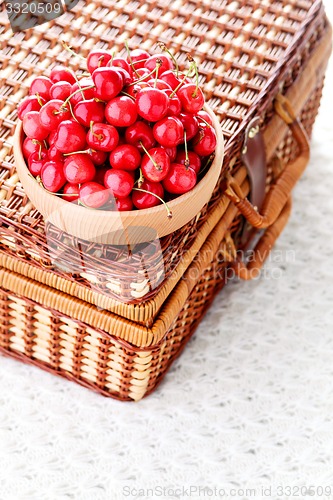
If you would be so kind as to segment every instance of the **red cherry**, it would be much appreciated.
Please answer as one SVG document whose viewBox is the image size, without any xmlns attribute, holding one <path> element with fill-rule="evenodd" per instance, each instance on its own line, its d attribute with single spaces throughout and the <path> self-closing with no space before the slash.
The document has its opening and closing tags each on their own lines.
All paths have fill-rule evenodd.
<svg viewBox="0 0 333 500">
<path fill-rule="evenodd" d="M 96 69 L 93 73 L 92 76 L 95 86 L 95 96 L 101 100 L 108 101 L 115 97 L 123 88 L 123 79 L 122 75 L 118 72 L 116 68 L 112 67 L 104 67 Z"/>
<path fill-rule="evenodd" d="M 81 101 L 75 105 L 75 107 L 73 111 L 76 118 L 79 123 L 84 126 L 89 127 L 91 122 L 103 122 L 105 115 L 105 105 L 101 102 L 97 102 L 94 98 L 89 100 Z"/>
<path fill-rule="evenodd" d="M 170 90 L 172 93 L 172 90 L 169 84 L 164 81 L 160 79 L 153 79 L 155 78 L 148 80 L 147 83 L 150 87 L 156 88 L 160 90 Z"/>
<path fill-rule="evenodd" d="M 182 106 L 180 101 L 176 94 L 172 95 L 173 90 L 165 90 L 164 92 L 168 95 L 169 99 L 169 104 L 167 114 L 167 116 L 178 116 L 181 112 Z M 172 96 L 172 97 L 169 96 L 173 95 Z"/>
<path fill-rule="evenodd" d="M 96 166 L 100 166 L 104 164 L 106 162 L 107 158 L 107 153 L 102 151 L 100 151 L 90 150 L 89 155 L 89 156 L 94 164 Z"/>
<path fill-rule="evenodd" d="M 144 68 L 138 68 L 135 73 L 135 77 L 137 78 L 148 84 L 148 80 L 151 76 L 151 74 L 148 69 Z"/>
<path fill-rule="evenodd" d="M 141 151 L 142 149 L 141 142 L 146 149 L 149 149 L 154 146 L 155 142 L 153 131 L 149 125 L 142 121 L 137 121 L 132 125 L 127 128 L 125 132 L 125 139 L 127 143 L 135 146 Z"/>
<path fill-rule="evenodd" d="M 156 88 L 147 87 L 139 91 L 136 98 L 136 103 L 138 114 L 142 117 L 151 122 L 155 122 L 162 119 L 167 113 L 169 104 L 169 99 L 165 92 Z"/>
<path fill-rule="evenodd" d="M 160 77 L 160 79 L 167 83 L 170 87 L 173 91 L 174 90 L 180 85 L 182 79 L 178 78 L 175 74 L 173 70 L 168 70 L 164 72 L 163 73 Z"/>
<path fill-rule="evenodd" d="M 196 173 L 190 168 L 185 167 L 185 166 L 177 163 L 173 163 L 170 167 L 167 177 L 164 179 L 163 184 L 164 188 L 170 193 L 177 194 L 183 194 L 191 190 L 196 185 L 197 179 Z"/>
<path fill-rule="evenodd" d="M 192 113 L 196 113 L 201 110 L 204 105 L 205 99 L 204 101 L 204 96 L 200 88 L 199 88 L 193 83 L 183 85 L 177 92 L 177 95 L 181 102 L 183 110 Z"/>
<path fill-rule="evenodd" d="M 125 198 L 118 198 L 116 201 L 116 206 L 118 211 L 130 211 L 133 209 L 133 205 L 132 198 L 129 196 Z"/>
<path fill-rule="evenodd" d="M 152 182 L 145 180 L 142 184 L 140 188 L 144 191 L 139 191 L 134 190 L 132 195 L 132 199 L 133 203 L 136 208 L 141 209 L 151 208 L 158 205 L 162 203 L 160 199 L 164 197 L 164 190 L 162 184 L 158 183 Z M 151 193 L 143 192 L 148 191 Z M 154 195 L 155 193 L 159 198 Z"/>
<path fill-rule="evenodd" d="M 113 168 L 118 169 L 132 171 L 136 170 L 139 166 L 141 162 L 141 156 L 139 150 L 134 146 L 129 144 L 125 144 L 119 146 L 113 150 L 110 154 L 110 163 Z"/>
<path fill-rule="evenodd" d="M 50 161 L 61 161 L 63 162 L 65 158 L 61 152 L 53 145 L 51 145 L 48 151 L 48 156 Z"/>
<path fill-rule="evenodd" d="M 84 127 L 78 123 L 73 120 L 67 120 L 60 123 L 57 130 L 57 134 L 54 141 L 54 144 L 57 149 L 63 153 L 70 153 L 78 151 L 83 150 L 86 144 L 86 133 Z"/>
<path fill-rule="evenodd" d="M 55 65 L 51 71 L 50 76 L 50 80 L 54 83 L 61 82 L 67 82 L 70 84 L 74 84 L 76 80 L 73 71 L 66 67 L 67 66 L 59 65 Z"/>
<path fill-rule="evenodd" d="M 133 65 L 135 69 L 142 68 L 144 67 L 145 63 L 145 62 L 150 56 L 150 54 L 146 51 L 142 49 L 135 49 L 131 51 L 130 52 L 130 58 L 127 59 L 128 63 Z"/>
<path fill-rule="evenodd" d="M 135 102 L 130 97 L 124 96 L 118 96 L 108 102 L 105 111 L 105 116 L 108 122 L 112 125 L 118 127 L 127 127 L 133 124 L 137 119 L 137 110 Z"/>
<path fill-rule="evenodd" d="M 57 132 L 57 130 L 52 130 L 54 131 L 51 131 L 47 139 L 48 143 L 50 146 L 53 145 L 56 138 Z"/>
<path fill-rule="evenodd" d="M 22 149 L 25 159 L 28 159 L 31 154 L 37 152 L 41 151 L 42 152 L 47 152 L 46 148 L 42 144 L 35 140 L 28 137 L 27 136 L 23 142 Z"/>
<path fill-rule="evenodd" d="M 154 182 L 159 182 L 163 180 L 167 175 L 170 167 L 170 159 L 166 151 L 162 147 L 149 149 L 142 159 L 141 167 L 144 177 L 148 180 Z"/>
<path fill-rule="evenodd" d="M 118 169 L 109 169 L 105 174 L 104 180 L 104 184 L 116 198 L 126 198 L 130 194 L 132 190 L 134 185 L 134 181 L 133 177 L 130 172 Z"/>
<path fill-rule="evenodd" d="M 169 157 L 171 162 L 173 162 L 175 160 L 177 153 L 177 149 L 174 145 L 174 147 L 164 147 L 162 146 L 165 150 L 167 153 Z"/>
<path fill-rule="evenodd" d="M 217 142 L 216 134 L 214 130 L 211 126 L 201 126 L 197 134 L 193 139 L 193 151 L 200 156 L 207 156 L 211 154 L 215 151 Z"/>
<path fill-rule="evenodd" d="M 55 130 L 62 121 L 71 119 L 71 115 L 68 109 L 63 106 L 63 101 L 54 99 L 47 102 L 41 109 L 39 114 L 40 116 L 40 122 L 42 126 L 50 131 Z"/>
<path fill-rule="evenodd" d="M 49 134 L 49 130 L 42 126 L 40 120 L 40 116 L 39 112 L 35 111 L 30 111 L 24 115 L 23 120 L 23 129 L 27 137 L 41 141 L 45 139 Z"/>
<path fill-rule="evenodd" d="M 173 69 L 173 63 L 172 59 L 168 56 L 163 54 L 154 54 L 147 59 L 144 65 L 144 67 L 148 69 L 150 72 L 156 69 L 157 62 L 161 60 L 161 64 L 157 71 L 158 77 L 159 77 L 166 71 Z"/>
<path fill-rule="evenodd" d="M 184 149 L 178 151 L 176 156 L 175 163 L 176 163 L 188 166 L 198 174 L 200 170 L 201 166 L 201 160 L 199 156 L 197 154 L 192 151 L 188 151 L 188 165 L 186 165 L 186 153 Z"/>
<path fill-rule="evenodd" d="M 42 105 L 46 103 L 46 100 L 40 97 L 39 98 L 34 95 L 30 95 L 32 96 L 27 96 L 19 105 L 17 111 L 18 118 L 22 121 L 24 116 L 27 112 L 34 111 L 40 111 Z"/>
<path fill-rule="evenodd" d="M 80 196 L 80 200 L 84 205 L 88 207 L 97 209 L 102 207 L 109 201 L 110 197 L 110 192 L 102 185 L 95 182 L 87 182 L 82 185 L 79 191 Z"/>
<path fill-rule="evenodd" d="M 201 121 L 205 120 L 204 121 L 211 125 L 213 125 L 213 121 L 209 113 L 204 110 L 200 110 L 197 114 L 197 118 L 200 122 Z M 199 120 L 201 119 L 203 119 L 203 120 Z"/>
<path fill-rule="evenodd" d="M 131 73 L 131 68 L 127 61 L 124 58 L 120 57 L 115 57 L 109 61 L 108 66 L 112 66 L 124 69 L 130 76 Z"/>
<path fill-rule="evenodd" d="M 41 151 L 41 153 L 37 152 L 34 152 L 29 156 L 28 161 L 28 166 L 29 170 L 33 176 L 37 176 L 40 175 L 42 167 L 48 159 L 48 155 L 46 151 Z"/>
<path fill-rule="evenodd" d="M 147 83 L 142 81 L 143 82 L 135 83 L 135 84 L 124 87 L 124 92 L 135 99 L 138 93 L 141 89 L 149 87 Z"/>
<path fill-rule="evenodd" d="M 92 50 L 88 55 L 87 59 L 87 63 L 88 71 L 92 74 L 97 68 L 106 67 L 111 59 L 112 59 L 112 55 L 108 52 L 104 50 Z"/>
<path fill-rule="evenodd" d="M 74 184 L 66 183 L 63 189 L 63 193 L 64 193 L 63 199 L 69 202 L 76 202 L 79 198 L 79 186 Z M 67 195 L 69 196 L 64 196 Z"/>
<path fill-rule="evenodd" d="M 188 141 L 194 137 L 197 133 L 199 129 L 199 125 L 197 120 L 195 116 L 193 114 L 186 112 L 182 113 L 180 113 L 178 117 L 182 123 L 186 132 L 186 140 Z"/>
<path fill-rule="evenodd" d="M 67 181 L 71 184 L 80 184 L 91 181 L 95 178 L 96 170 L 92 161 L 87 154 L 82 154 L 79 153 L 68 156 L 65 161 L 63 170 Z"/>
<path fill-rule="evenodd" d="M 108 124 L 100 123 L 94 123 L 90 128 L 90 130 L 88 131 L 86 139 L 88 144 L 91 148 L 99 151 L 110 152 L 118 145 L 119 139 L 119 135 L 117 129 L 113 126 Z"/>
<path fill-rule="evenodd" d="M 63 163 L 59 162 L 47 161 L 43 166 L 41 172 L 41 179 L 44 186 L 47 190 L 55 193 L 59 191 L 63 186 L 67 182 L 63 172 Z"/>
<path fill-rule="evenodd" d="M 30 86 L 29 91 L 29 95 L 38 95 L 47 101 L 49 98 L 49 93 L 53 83 L 50 79 L 44 76 L 37 76 L 33 81 Z"/>
<path fill-rule="evenodd" d="M 64 81 L 60 81 L 53 84 L 50 90 L 50 98 L 53 99 L 59 99 L 63 101 L 67 99 L 71 94 L 72 85 L 68 82 Z"/>
<path fill-rule="evenodd" d="M 71 97 L 70 102 L 73 108 L 79 102 L 83 100 L 87 100 L 92 99 L 95 97 L 95 92 L 94 88 L 89 88 L 87 87 L 91 87 L 95 84 L 91 78 L 82 78 L 79 83 L 79 85 L 77 82 L 72 86 L 71 93 L 72 94 L 76 92 L 76 94 Z M 83 90 L 79 92 L 78 92 L 77 91 L 81 88 L 82 89 L 86 89 L 88 90 Z"/>
<path fill-rule="evenodd" d="M 117 67 L 117 72 L 122 76 L 123 80 L 123 85 L 128 85 L 128 84 L 132 83 L 132 77 L 131 77 L 129 72 L 128 72 L 124 69 L 120 67 Z"/>
<path fill-rule="evenodd" d="M 173 117 L 166 117 L 156 123 L 153 128 L 153 133 L 155 140 L 165 147 L 173 147 L 178 145 L 183 142 L 184 138 L 184 128 L 182 122 L 177 117 L 171 116 Z"/>
</svg>

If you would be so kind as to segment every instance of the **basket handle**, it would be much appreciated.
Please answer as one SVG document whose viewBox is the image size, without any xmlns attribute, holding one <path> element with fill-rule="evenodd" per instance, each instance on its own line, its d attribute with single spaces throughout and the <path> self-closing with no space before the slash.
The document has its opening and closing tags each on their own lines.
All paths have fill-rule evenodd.
<svg viewBox="0 0 333 500">
<path fill-rule="evenodd" d="M 239 258 L 231 265 L 238 277 L 244 280 L 250 280 L 256 278 L 259 274 L 262 267 L 277 239 L 283 230 L 289 218 L 291 212 L 292 202 L 291 197 L 290 197 L 274 223 L 267 229 L 261 237 L 255 248 L 250 262 L 246 264 Z"/>
<path fill-rule="evenodd" d="M 225 194 L 234 204 L 252 226 L 259 229 L 263 229 L 269 227 L 275 222 L 285 206 L 295 185 L 303 173 L 309 160 L 310 152 L 309 140 L 305 131 L 301 123 L 296 117 L 291 104 L 287 98 L 279 94 L 274 103 L 276 113 L 278 114 L 289 127 L 299 147 L 299 156 L 294 160 L 287 164 L 272 185 L 264 201 L 261 213 L 258 211 L 257 207 L 253 206 L 249 200 L 245 198 L 239 185 L 235 179 L 228 173 L 226 177 L 226 187 Z"/>
</svg>

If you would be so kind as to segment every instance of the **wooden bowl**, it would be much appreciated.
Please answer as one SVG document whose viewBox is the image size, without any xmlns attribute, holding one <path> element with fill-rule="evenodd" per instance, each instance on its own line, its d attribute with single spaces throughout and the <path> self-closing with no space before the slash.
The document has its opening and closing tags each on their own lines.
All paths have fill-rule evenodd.
<svg viewBox="0 0 333 500">
<path fill-rule="evenodd" d="M 22 122 L 17 125 L 14 141 L 14 153 L 16 169 L 25 192 L 33 204 L 43 216 L 46 222 L 50 223 L 69 234 L 82 239 L 98 243 L 116 245 L 144 243 L 170 234 L 186 224 L 199 213 L 202 208 L 209 200 L 218 180 L 222 167 L 224 151 L 224 144 L 222 130 L 217 117 L 207 105 L 206 110 L 211 116 L 217 136 L 217 146 L 215 154 L 215 158 L 206 174 L 196 186 L 189 192 L 182 195 L 168 203 L 173 215 L 172 218 L 168 218 L 165 207 L 161 205 L 147 209 L 132 211 L 117 212 L 102 210 L 96 210 L 73 204 L 47 192 L 30 174 L 23 155 L 22 148 L 24 137 Z"/>
</svg>

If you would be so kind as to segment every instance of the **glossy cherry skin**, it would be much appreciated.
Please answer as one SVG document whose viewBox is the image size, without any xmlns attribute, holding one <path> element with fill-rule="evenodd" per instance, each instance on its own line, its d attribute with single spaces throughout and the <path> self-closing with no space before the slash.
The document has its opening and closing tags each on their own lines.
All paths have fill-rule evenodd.
<svg viewBox="0 0 333 500">
<path fill-rule="evenodd" d="M 176 75 L 173 70 L 168 70 L 164 72 L 163 73 L 160 77 L 160 79 L 167 83 L 173 91 L 174 90 L 180 85 L 180 84 L 183 77 L 180 78 L 176 76 Z"/>
<path fill-rule="evenodd" d="M 144 67 L 148 69 L 150 72 L 156 69 L 157 62 L 160 61 L 162 62 L 161 66 L 159 67 L 157 73 L 159 78 L 165 71 L 167 71 L 173 69 L 173 63 L 172 59 L 168 56 L 163 54 L 154 54 L 147 59 L 144 65 Z"/>
<path fill-rule="evenodd" d="M 89 100 L 81 101 L 75 105 L 73 112 L 78 122 L 82 125 L 89 127 L 91 122 L 103 122 L 105 115 L 105 105 L 101 102 L 97 102 L 94 98 Z"/>
<path fill-rule="evenodd" d="M 67 201 L 70 202 L 76 202 L 79 198 L 79 186 L 74 184 L 66 183 L 63 189 L 64 196 L 62 198 Z"/>
<path fill-rule="evenodd" d="M 175 163 L 171 163 L 170 169 L 166 178 L 164 179 L 163 184 L 164 188 L 170 193 L 175 194 L 183 194 L 193 189 L 197 181 L 197 177 L 195 172 L 190 168 L 188 168 L 181 164 Z"/>
<path fill-rule="evenodd" d="M 122 76 L 123 80 L 123 85 L 127 85 L 133 82 L 132 78 L 128 72 L 124 69 L 120 67 L 117 67 L 117 72 Z"/>
<path fill-rule="evenodd" d="M 201 126 L 199 131 L 193 139 L 193 151 L 200 156 L 207 156 L 211 154 L 215 151 L 216 147 L 217 141 L 216 135 L 214 129 L 210 126 Z"/>
<path fill-rule="evenodd" d="M 120 198 L 116 199 L 116 207 L 118 211 L 131 211 L 133 208 L 133 202 L 131 197 L 129 196 L 125 198 Z"/>
<path fill-rule="evenodd" d="M 43 166 L 41 172 L 41 179 L 44 186 L 47 190 L 55 193 L 60 191 L 59 190 L 63 187 L 66 182 L 66 179 L 64 175 L 63 168 L 63 163 L 59 162 L 47 161 Z"/>
<path fill-rule="evenodd" d="M 132 125 L 127 128 L 125 132 L 125 139 L 126 143 L 136 146 L 141 152 L 142 149 L 141 142 L 147 150 L 154 146 L 155 141 L 152 128 L 149 125 L 142 121 L 137 121 Z"/>
<path fill-rule="evenodd" d="M 148 69 L 144 68 L 140 68 L 136 70 L 134 79 L 135 78 L 140 79 L 140 81 L 143 80 L 141 81 L 145 83 L 148 85 L 147 81 L 151 78 L 151 74 Z"/>
<path fill-rule="evenodd" d="M 86 139 L 89 146 L 93 149 L 99 151 L 110 152 L 117 147 L 119 140 L 119 135 L 117 129 L 113 126 L 108 124 L 102 123 L 94 123 L 88 132 Z"/>
<path fill-rule="evenodd" d="M 29 95 L 37 95 L 37 94 L 47 101 L 50 97 L 49 93 L 53 83 L 50 79 L 50 78 L 43 76 L 37 76 L 33 81 L 30 86 L 29 91 Z"/>
<path fill-rule="evenodd" d="M 108 101 L 114 98 L 122 90 L 123 86 L 123 76 L 119 73 L 115 67 L 103 67 L 97 69 L 93 72 L 92 76 L 95 86 L 95 96 L 101 100 Z"/>
<path fill-rule="evenodd" d="M 74 84 L 76 80 L 73 71 L 66 67 L 67 66 L 60 65 L 56 65 L 51 71 L 50 76 L 50 80 L 54 83 L 61 82 L 59 81 L 67 82 L 70 84 Z"/>
<path fill-rule="evenodd" d="M 41 153 L 37 152 L 32 153 L 29 157 L 28 160 L 28 167 L 31 174 L 36 177 L 36 176 L 40 175 L 43 166 L 48 159 L 48 155 L 46 151 L 42 151 Z"/>
<path fill-rule="evenodd" d="M 50 98 L 53 99 L 59 99 L 63 101 L 69 97 L 71 93 L 72 86 L 69 82 L 61 81 L 60 81 L 53 84 L 50 90 Z"/>
<path fill-rule="evenodd" d="M 70 153 L 83 150 L 86 144 L 86 132 L 83 126 L 73 120 L 66 120 L 59 124 L 54 142 L 56 148 L 63 153 Z"/>
<path fill-rule="evenodd" d="M 93 208 L 97 209 L 102 207 L 109 201 L 110 197 L 110 192 L 102 185 L 96 182 L 88 182 L 81 185 L 79 192 L 80 196 L 80 200 L 86 207 Z"/>
<path fill-rule="evenodd" d="M 80 184 L 91 181 L 95 178 L 96 171 L 95 167 L 92 161 L 87 154 L 81 154 L 77 153 L 79 154 L 74 154 L 67 157 L 64 163 L 64 169 L 63 169 L 66 180 L 71 184 Z"/>
<path fill-rule="evenodd" d="M 104 184 L 110 191 L 113 196 L 117 198 L 126 198 L 131 192 L 134 186 L 134 179 L 130 172 L 124 170 L 116 169 L 109 169 L 105 174 L 104 180 Z"/>
<path fill-rule="evenodd" d="M 88 88 L 94 86 L 94 81 L 90 78 L 82 78 L 79 83 L 79 85 L 77 82 L 73 85 L 71 90 L 71 94 L 76 94 L 71 97 L 70 102 L 73 108 L 79 102 L 83 100 L 87 100 L 92 99 L 95 97 L 95 92 L 94 88 Z M 76 92 L 80 89 L 78 88 L 85 89 L 87 89 L 79 92 Z"/>
<path fill-rule="evenodd" d="M 139 49 L 134 49 L 130 51 L 130 58 L 127 58 L 128 63 L 133 65 L 135 69 L 142 68 L 144 67 L 146 61 L 150 56 L 150 55 L 147 51 L 137 48 Z"/>
<path fill-rule="evenodd" d="M 63 101 L 54 99 L 47 102 L 41 109 L 39 113 L 40 117 L 40 122 L 42 126 L 50 131 L 55 130 L 62 121 L 71 119 L 71 115 L 69 109 L 63 107 Z"/>
<path fill-rule="evenodd" d="M 43 152 L 47 152 L 46 148 L 45 148 L 43 143 L 38 144 L 38 142 L 36 142 L 32 139 L 28 137 L 26 137 L 23 142 L 22 149 L 24 157 L 27 160 L 32 153 L 39 152 L 39 151 Z"/>
<path fill-rule="evenodd" d="M 163 199 L 164 191 L 163 187 L 161 183 L 156 183 L 145 180 L 142 184 L 140 188 L 144 191 L 138 191 L 134 190 L 132 195 L 132 199 L 134 206 L 138 209 L 144 209 L 151 208 L 158 205 L 162 203 L 160 199 L 153 195 L 155 194 Z M 145 191 L 149 191 L 151 194 L 144 192 Z"/>
<path fill-rule="evenodd" d="M 62 161 L 62 163 L 65 159 L 65 158 L 61 152 L 53 145 L 52 144 L 48 150 L 48 156 L 50 161 Z"/>
<path fill-rule="evenodd" d="M 171 88 L 170 90 L 164 90 L 164 92 L 168 95 L 169 99 L 169 103 L 168 107 L 167 116 L 174 116 L 178 117 L 181 112 L 182 108 L 181 102 L 180 101 L 176 94 L 172 95 L 173 90 L 172 92 Z"/>
<path fill-rule="evenodd" d="M 148 181 L 156 182 L 160 182 L 167 176 L 170 166 L 170 159 L 166 151 L 161 147 L 157 148 L 153 148 L 148 151 L 149 155 L 145 154 L 142 159 L 141 165 L 141 169 L 144 176 Z"/>
<path fill-rule="evenodd" d="M 118 169 L 131 171 L 135 171 L 140 165 L 141 161 L 141 156 L 139 150 L 135 146 L 128 144 L 123 144 L 114 149 L 110 154 L 110 163 L 113 168 Z"/>
<path fill-rule="evenodd" d="M 166 93 L 161 90 L 154 88 L 147 87 L 141 90 L 137 93 L 136 100 L 137 111 L 139 115 L 145 119 L 150 122 L 155 122 L 162 119 L 167 114 L 169 103 L 169 98 Z"/>
<path fill-rule="evenodd" d="M 202 120 L 200 120 L 201 118 L 206 122 L 211 125 L 213 125 L 213 121 L 211 117 L 208 112 L 204 110 L 200 110 L 197 114 L 197 118 L 201 125 Z"/>
<path fill-rule="evenodd" d="M 135 99 L 136 99 L 138 92 L 140 92 L 141 89 L 149 87 L 147 86 L 149 85 L 145 82 L 141 81 L 142 82 L 137 83 L 127 86 L 124 87 L 124 92 Z"/>
<path fill-rule="evenodd" d="M 195 116 L 191 113 L 185 112 L 181 113 L 180 113 L 178 117 L 182 123 L 186 132 L 186 140 L 188 141 L 192 139 L 197 133 L 199 129 L 199 125 L 197 120 Z"/>
<path fill-rule="evenodd" d="M 41 107 L 41 106 L 46 103 L 46 100 L 40 97 L 38 100 L 37 96 L 31 95 L 32 96 L 27 96 L 19 105 L 17 111 L 18 118 L 22 121 L 24 116 L 27 112 L 34 111 L 40 111 Z M 42 105 L 40 104 L 41 101 Z"/>
<path fill-rule="evenodd" d="M 165 150 L 167 153 L 169 157 L 171 162 L 173 162 L 175 160 L 177 153 L 177 149 L 174 145 L 174 147 L 164 147 L 162 146 Z"/>
<path fill-rule="evenodd" d="M 42 126 L 40 119 L 40 115 L 38 111 L 30 111 L 24 115 L 23 120 L 23 129 L 27 137 L 41 141 L 45 139 L 49 134 L 49 130 Z"/>
<path fill-rule="evenodd" d="M 115 57 L 109 61 L 108 66 L 112 66 L 124 69 L 130 76 L 132 71 L 129 63 L 123 58 L 119 57 Z"/>
<path fill-rule="evenodd" d="M 159 121 L 154 124 L 153 130 L 153 134 L 156 141 L 160 144 L 165 147 L 173 147 L 178 145 L 183 142 L 184 138 L 184 128 L 182 122 L 177 117 L 171 116 L 173 117 L 166 117 Z"/>
<path fill-rule="evenodd" d="M 153 78 L 149 80 L 148 79 L 147 84 L 151 87 L 156 88 L 160 90 L 170 90 L 172 93 L 172 90 L 169 84 L 166 82 L 160 79 Z"/>
<path fill-rule="evenodd" d="M 112 55 L 108 52 L 104 50 L 92 50 L 88 55 L 87 59 L 87 63 L 88 71 L 92 74 L 97 68 L 106 67 L 111 59 L 112 59 Z"/>
<path fill-rule="evenodd" d="M 47 139 L 49 146 L 53 145 L 55 141 L 57 133 L 57 130 L 52 130 L 54 131 L 51 131 Z"/>
<path fill-rule="evenodd" d="M 185 150 L 179 150 L 177 153 L 176 157 L 175 162 L 176 163 L 188 166 L 198 174 L 200 170 L 201 166 L 201 160 L 199 156 L 195 153 L 192 151 L 188 151 L 188 165 L 186 165 L 186 155 Z"/>
<path fill-rule="evenodd" d="M 185 112 L 194 113 L 194 114 L 201 110 L 205 103 L 204 96 L 200 88 L 196 88 L 198 87 L 193 83 L 183 85 L 177 92 L 177 95 L 181 101 L 182 107 Z"/>
<path fill-rule="evenodd" d="M 107 121 L 112 125 L 118 127 L 127 127 L 133 124 L 137 119 L 138 114 L 136 105 L 132 98 L 125 96 L 117 96 L 108 102 L 105 111 L 105 116 Z"/>
<path fill-rule="evenodd" d="M 90 157 L 95 166 L 99 166 L 103 165 L 106 161 L 108 156 L 106 152 L 93 150 L 91 149 L 89 153 L 89 157 Z"/>
</svg>

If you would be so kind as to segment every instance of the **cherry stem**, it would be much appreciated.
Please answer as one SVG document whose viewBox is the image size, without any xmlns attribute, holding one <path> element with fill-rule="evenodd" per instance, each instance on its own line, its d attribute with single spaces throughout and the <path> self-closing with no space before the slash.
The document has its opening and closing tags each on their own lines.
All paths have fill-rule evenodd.
<svg viewBox="0 0 333 500">
<path fill-rule="evenodd" d="M 187 138 L 186 130 L 184 128 L 184 138 L 185 156 L 185 166 L 187 170 L 190 164 L 188 153 Z"/>
<path fill-rule="evenodd" d="M 43 103 L 40 96 L 38 92 L 37 91 L 35 95 L 37 99 L 37 101 L 42 108 L 43 104 Z"/>
<path fill-rule="evenodd" d="M 142 189 L 143 188 L 133 188 L 133 190 L 146 193 L 156 197 L 158 199 L 162 202 L 165 207 L 167 211 L 167 216 L 168 218 L 172 218 L 172 213 L 168 205 L 161 197 L 154 193 L 150 191 Z"/>
<path fill-rule="evenodd" d="M 139 79 L 135 81 L 131 82 L 133 83 L 128 84 L 128 87 L 136 84 L 147 79 L 151 76 L 156 72 L 157 72 L 162 63 L 160 62 L 156 62 L 156 66 L 151 72 L 146 75 L 144 75 L 140 77 L 140 75 L 138 75 L 139 77 Z"/>
<path fill-rule="evenodd" d="M 142 148 L 149 158 L 153 164 L 155 168 L 159 171 L 163 170 L 162 169 L 161 167 L 153 158 L 143 144 L 141 140 L 140 143 L 140 144 Z"/>
<path fill-rule="evenodd" d="M 75 196 L 77 197 L 78 195 L 74 193 L 64 194 L 66 193 L 56 193 L 48 190 L 44 185 L 40 176 L 35 177 L 31 174 L 29 172 L 29 176 L 36 180 L 37 182 L 46 192 L 55 196 L 63 197 L 66 196 Z"/>
<path fill-rule="evenodd" d="M 125 45 L 128 56 L 129 61 L 133 71 L 134 71 L 138 78 L 140 78 L 140 76 L 136 70 L 136 69 L 133 62 L 130 53 L 130 51 L 127 40 L 126 42 L 125 40 Z"/>
<path fill-rule="evenodd" d="M 41 142 L 35 139 L 32 140 L 32 141 L 35 145 L 38 144 L 39 146 L 39 150 L 38 154 L 39 160 L 41 160 L 42 144 Z"/>
<path fill-rule="evenodd" d="M 66 107 L 67 103 L 69 103 L 71 98 L 77 94 L 86 90 L 87 90 L 95 88 L 95 85 L 93 85 L 86 87 L 77 89 L 77 90 L 72 93 L 63 103 L 61 107 L 64 108 Z"/>
<path fill-rule="evenodd" d="M 144 181 L 144 178 L 143 173 L 141 167 L 139 170 L 140 175 L 138 180 L 135 182 L 137 183 L 139 188 L 141 188 L 142 185 Z"/>
<path fill-rule="evenodd" d="M 129 97 L 133 99 L 134 102 L 135 100 L 135 98 L 131 95 L 123 91 L 121 91 L 121 94 L 125 96 Z"/>
<path fill-rule="evenodd" d="M 196 83 L 196 89 L 193 93 L 192 96 L 193 98 L 197 97 L 199 85 L 199 76 L 198 67 L 194 59 L 191 54 L 187 54 L 187 59 L 189 60 L 190 64 L 195 71 Z"/>
<path fill-rule="evenodd" d="M 200 174 L 206 173 L 205 172 L 209 166 L 212 162 L 215 157 L 215 154 L 214 153 L 209 156 L 207 161 L 203 168 L 201 169 Z"/>
<path fill-rule="evenodd" d="M 61 43 L 64 49 L 73 55 L 80 58 L 84 60 L 86 60 L 86 58 L 82 56 L 83 55 L 77 53 L 73 50 L 71 46 L 70 46 L 63 40 L 62 39 Z"/>
<path fill-rule="evenodd" d="M 95 136 L 99 141 L 103 140 L 103 136 L 102 134 L 98 134 L 93 131 L 93 127 L 94 123 L 92 120 L 90 123 L 90 131 L 94 137 Z"/>
<path fill-rule="evenodd" d="M 68 153 L 63 153 L 63 156 L 70 156 L 76 154 L 90 154 L 92 153 L 92 149 L 90 148 L 86 150 L 72 152 Z"/>
<path fill-rule="evenodd" d="M 187 73 L 185 74 L 183 78 L 180 82 L 179 84 L 173 91 L 170 95 L 169 98 L 172 98 L 177 92 L 179 90 L 186 80 L 186 79 L 190 74 L 193 68 L 192 64 L 191 64 L 189 69 Z"/>
<path fill-rule="evenodd" d="M 84 101 L 85 99 L 84 93 L 83 91 L 79 81 L 75 73 L 73 73 L 73 75 L 79 88 L 81 91 L 82 97 Z M 68 68 L 67 70 L 69 71 Z"/>
<path fill-rule="evenodd" d="M 203 117 L 199 116 L 198 115 L 198 119 L 206 124 L 206 126 L 211 127 L 209 128 L 213 128 L 211 124 L 204 119 Z"/>
<path fill-rule="evenodd" d="M 179 72 L 179 67 L 178 62 L 175 57 L 174 55 L 163 42 L 158 42 L 157 45 L 170 56 L 175 66 L 176 70 L 176 75 L 178 78 Z"/>
<path fill-rule="evenodd" d="M 158 72 L 160 65 L 159 66 L 156 62 L 156 69 L 155 67 L 156 74 L 154 84 L 154 88 L 156 88 L 158 76 Z"/>
</svg>

